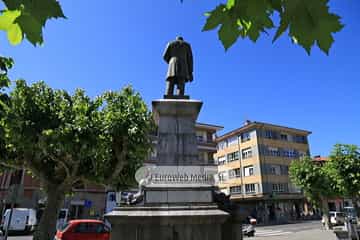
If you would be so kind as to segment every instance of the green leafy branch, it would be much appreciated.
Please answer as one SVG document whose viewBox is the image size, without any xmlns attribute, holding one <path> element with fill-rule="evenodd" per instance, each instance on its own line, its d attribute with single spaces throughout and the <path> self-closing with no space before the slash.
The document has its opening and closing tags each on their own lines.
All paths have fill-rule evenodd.
<svg viewBox="0 0 360 240">
<path fill-rule="evenodd" d="M 273 38 L 273 43 L 285 32 L 287 32 L 292 42 L 297 44 L 304 48 L 309 55 L 312 48 L 315 44 L 327 55 L 334 41 L 333 34 L 340 31 L 344 26 L 340 21 L 340 16 L 329 12 L 328 0 L 232 0 L 227 0 L 227 3 L 218 5 L 215 9 L 206 13 L 207 19 L 202 31 L 214 30 L 219 27 L 218 34 L 219 38 L 226 50 L 232 46 L 240 37 L 244 39 L 248 37 L 251 41 L 256 42 L 262 33 L 268 34 L 269 30 L 276 29 L 276 32 Z M 279 16 L 279 25 L 276 27 L 273 20 L 278 18 L 275 16 Z"/>
<path fill-rule="evenodd" d="M 7 8 L 1 11 L 0 20 L 0 30 L 6 31 L 9 42 L 14 45 L 21 43 L 24 38 L 25 38 L 35 46 L 43 44 L 43 29 L 47 21 L 48 20 L 54 18 L 66 18 L 58 1 L 56 0 L 2 0 L 6 7 Z"/>
</svg>

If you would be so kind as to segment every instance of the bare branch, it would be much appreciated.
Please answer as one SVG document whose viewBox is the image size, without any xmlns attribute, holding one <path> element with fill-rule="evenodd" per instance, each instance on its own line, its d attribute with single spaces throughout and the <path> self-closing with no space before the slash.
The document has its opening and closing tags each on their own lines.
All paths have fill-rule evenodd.
<svg viewBox="0 0 360 240">
<path fill-rule="evenodd" d="M 0 165 L 4 167 L 9 168 L 20 170 L 23 169 L 23 166 L 15 165 L 1 161 L 0 164 Z"/>
</svg>

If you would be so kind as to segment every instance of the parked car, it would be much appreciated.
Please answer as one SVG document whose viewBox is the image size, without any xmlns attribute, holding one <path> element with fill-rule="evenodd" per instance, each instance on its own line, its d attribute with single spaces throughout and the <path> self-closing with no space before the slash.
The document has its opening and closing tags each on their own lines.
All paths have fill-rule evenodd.
<svg viewBox="0 0 360 240">
<path fill-rule="evenodd" d="M 333 225 L 343 225 L 345 222 L 345 214 L 342 212 L 330 211 L 329 213 L 330 223 Z"/>
<path fill-rule="evenodd" d="M 58 230 L 54 239 L 55 240 L 110 240 L 110 230 L 108 226 L 106 226 L 104 222 L 99 220 L 85 220 L 72 220 L 63 226 L 63 228 Z"/>
<path fill-rule="evenodd" d="M 24 232 L 29 233 L 34 231 L 37 224 L 37 220 L 36 213 L 35 209 L 25 208 L 14 208 L 13 211 L 10 224 L 8 230 L 11 232 Z M 9 221 L 10 213 L 11 209 L 7 209 L 4 214 L 3 218 L 2 219 L 2 228 L 3 230 L 7 228 Z"/>
</svg>

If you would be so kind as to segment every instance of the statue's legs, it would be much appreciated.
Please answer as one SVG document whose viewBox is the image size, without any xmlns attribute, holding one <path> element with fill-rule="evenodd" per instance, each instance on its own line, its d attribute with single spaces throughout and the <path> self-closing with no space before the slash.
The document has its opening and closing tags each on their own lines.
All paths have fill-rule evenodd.
<svg viewBox="0 0 360 240">
<path fill-rule="evenodd" d="M 177 84 L 177 95 L 182 96 L 186 95 L 185 94 L 185 79 L 178 79 Z"/>
<path fill-rule="evenodd" d="M 166 93 L 164 94 L 169 95 L 173 95 L 174 89 L 174 81 L 172 80 L 167 80 L 166 83 Z"/>
</svg>

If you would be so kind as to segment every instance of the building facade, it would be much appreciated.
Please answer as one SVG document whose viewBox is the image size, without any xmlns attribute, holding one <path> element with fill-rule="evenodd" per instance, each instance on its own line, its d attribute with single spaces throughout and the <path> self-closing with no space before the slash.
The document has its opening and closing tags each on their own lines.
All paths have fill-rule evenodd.
<svg viewBox="0 0 360 240">
<path fill-rule="evenodd" d="M 238 214 L 244 217 L 251 215 L 257 218 L 259 222 L 267 223 L 270 222 L 282 222 L 294 219 L 299 218 L 304 210 L 304 197 L 300 190 L 291 184 L 289 177 L 289 167 L 292 161 L 306 155 L 310 155 L 308 140 L 309 131 L 286 127 L 267 123 L 246 121 L 244 125 L 217 138 L 217 146 L 218 150 L 215 156 L 216 162 L 218 165 L 218 186 L 221 191 L 230 196 L 231 200 L 240 205 Z"/>
</svg>

